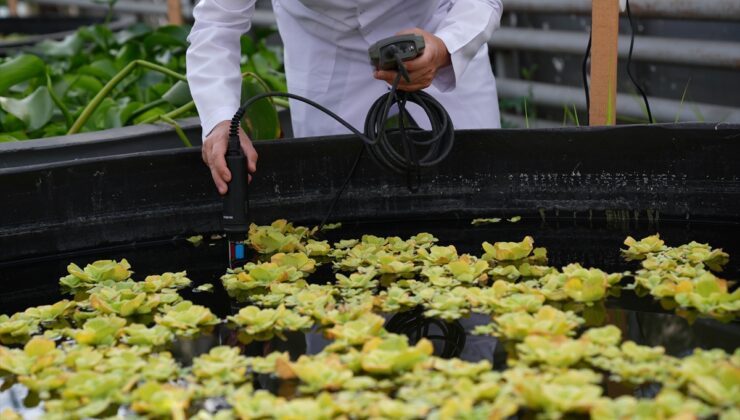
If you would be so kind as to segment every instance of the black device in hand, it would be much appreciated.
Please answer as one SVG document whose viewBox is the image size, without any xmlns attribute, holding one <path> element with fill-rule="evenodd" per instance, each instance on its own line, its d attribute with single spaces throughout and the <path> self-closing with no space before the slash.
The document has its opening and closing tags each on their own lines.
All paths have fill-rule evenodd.
<svg viewBox="0 0 740 420">
<path fill-rule="evenodd" d="M 246 101 L 237 111 L 231 121 L 229 143 L 225 159 L 232 176 L 228 186 L 228 193 L 224 195 L 222 225 L 229 242 L 229 264 L 233 268 L 246 258 L 245 241 L 248 235 L 249 214 L 246 158 L 241 149 L 238 132 L 241 120 L 249 107 L 258 100 L 269 97 L 282 97 L 300 101 L 320 110 L 337 121 L 361 139 L 365 145 L 357 156 L 349 175 L 335 197 L 327 214 L 321 223 L 323 226 L 355 171 L 365 149 L 369 150 L 370 156 L 384 168 L 410 177 L 422 168 L 436 165 L 447 157 L 454 143 L 454 127 L 446 111 L 435 99 L 425 92 L 396 92 L 401 77 L 410 80 L 403 62 L 414 59 L 423 53 L 425 44 L 423 36 L 416 34 L 406 34 L 386 38 L 373 44 L 368 50 L 371 62 L 379 69 L 399 71 L 389 92 L 378 98 L 369 110 L 365 125 L 365 133 L 360 132 L 346 121 L 325 107 L 309 99 L 288 92 L 268 92 L 254 96 Z M 406 135 L 406 128 L 401 125 L 400 130 L 402 140 L 405 144 L 404 151 L 399 151 L 386 139 L 386 121 L 392 105 L 397 103 L 402 113 L 407 101 L 418 104 L 425 110 L 432 127 L 432 138 L 418 142 Z M 412 151 L 418 144 L 431 149 L 422 156 L 416 156 Z"/>
<path fill-rule="evenodd" d="M 425 48 L 425 44 L 423 36 L 416 34 L 403 34 L 382 39 L 373 44 L 369 47 L 368 52 L 371 62 L 377 69 L 384 70 L 398 70 L 398 60 L 405 61 L 411 60 L 422 54 Z"/>
<path fill-rule="evenodd" d="M 231 180 L 228 184 L 228 190 L 223 200 L 222 226 L 227 238 L 229 250 L 229 264 L 232 268 L 246 257 L 244 243 L 247 238 L 249 222 L 248 205 L 248 176 L 247 161 L 240 144 L 237 133 L 234 138 L 229 138 L 229 144 L 225 158 L 227 166 L 231 173 Z"/>
</svg>

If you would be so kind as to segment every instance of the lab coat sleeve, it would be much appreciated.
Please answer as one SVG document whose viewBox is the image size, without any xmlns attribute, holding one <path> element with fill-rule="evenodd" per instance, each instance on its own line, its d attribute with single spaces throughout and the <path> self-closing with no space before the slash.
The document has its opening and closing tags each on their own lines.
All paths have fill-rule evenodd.
<svg viewBox="0 0 740 420">
<path fill-rule="evenodd" d="M 241 84 L 240 63 L 241 50 L 240 43 L 240 36 L 249 30 L 256 0 L 201 0 L 195 7 L 193 12 L 195 23 L 188 37 L 189 45 L 186 55 L 186 71 L 190 90 L 200 116 L 204 139 L 219 122 L 231 119 L 240 105 L 240 88 Z"/>
<path fill-rule="evenodd" d="M 433 83 L 441 91 L 448 91 L 454 89 L 457 80 L 465 71 L 468 65 L 475 56 L 482 45 L 490 39 L 494 31 L 499 27 L 503 9 L 502 0 L 456 0 L 435 31 L 435 35 L 443 41 L 450 54 L 452 65 L 441 69 L 437 74 Z"/>
</svg>

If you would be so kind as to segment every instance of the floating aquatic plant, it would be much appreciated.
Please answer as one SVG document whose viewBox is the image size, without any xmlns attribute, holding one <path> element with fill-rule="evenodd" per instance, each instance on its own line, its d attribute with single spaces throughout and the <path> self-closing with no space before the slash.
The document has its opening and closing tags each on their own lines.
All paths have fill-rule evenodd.
<svg viewBox="0 0 740 420">
<path fill-rule="evenodd" d="M 153 346 L 162 346 L 170 342 L 174 337 L 174 335 L 170 329 L 161 325 L 155 325 L 150 328 L 142 324 L 132 324 L 123 328 L 123 334 L 121 338 L 122 342 L 132 345 Z"/>
<path fill-rule="evenodd" d="M 548 300 L 557 301 L 568 299 L 578 302 L 590 303 L 602 300 L 606 295 L 609 288 L 617 284 L 623 277 L 624 273 L 613 273 L 609 274 L 595 268 L 585 268 L 576 263 L 563 267 L 562 272 L 555 272 L 545 275 L 539 280 L 542 285 L 541 291 Z"/>
<path fill-rule="evenodd" d="M 534 239 L 530 236 L 526 236 L 521 242 L 497 242 L 493 244 L 487 242 L 483 242 L 482 246 L 485 252 L 482 258 L 488 260 L 507 261 L 515 261 L 528 257 L 533 250 Z"/>
<path fill-rule="evenodd" d="M 425 264 L 435 265 L 438 266 L 447 264 L 458 259 L 458 254 L 456 248 L 452 245 L 448 246 L 432 246 L 428 248 L 420 248 L 418 251 L 418 255 Z"/>
<path fill-rule="evenodd" d="M 282 282 L 293 282 L 303 277 L 303 272 L 290 265 L 280 265 L 274 262 L 256 264 L 254 263 L 248 263 L 242 268 L 238 268 L 234 270 L 230 270 L 221 278 L 225 288 L 229 292 L 248 291 L 254 289 L 262 289 L 270 287 L 272 284 Z"/>
<path fill-rule="evenodd" d="M 200 305 L 196 305 L 189 301 L 182 301 L 161 314 L 156 316 L 155 320 L 158 324 L 171 329 L 177 334 L 183 334 L 188 335 L 196 333 L 202 328 L 212 326 L 217 324 L 221 321 L 207 308 Z"/>
<path fill-rule="evenodd" d="M 372 374 L 391 374 L 400 372 L 411 369 L 418 364 L 427 360 L 433 351 L 433 346 L 428 340 L 422 339 L 413 347 L 408 345 L 408 340 L 406 336 L 391 334 L 386 338 L 374 337 L 368 340 L 363 346 L 360 358 L 360 362 L 363 370 Z"/>
<path fill-rule="evenodd" d="M 505 377 L 512 385 L 516 392 L 523 400 L 526 406 L 542 412 L 546 415 L 555 418 L 567 413 L 575 414 L 579 413 L 584 414 L 588 413 L 595 401 L 602 396 L 602 388 L 598 385 L 601 376 L 588 370 L 578 370 L 546 372 L 523 368 L 515 368 L 505 372 Z"/>
<path fill-rule="evenodd" d="M 187 274 L 184 270 L 180 272 L 167 272 L 160 275 L 150 275 L 145 278 L 143 282 L 137 282 L 135 287 L 141 287 L 141 290 L 148 293 L 162 292 L 166 293 L 172 290 L 178 290 L 187 287 L 191 284 L 191 280 L 187 278 Z"/>
<path fill-rule="evenodd" d="M 194 289 L 194 292 L 209 292 L 207 293 L 213 292 L 214 285 L 211 283 L 205 283 L 198 286 Z"/>
<path fill-rule="evenodd" d="M 721 271 L 723 266 L 728 262 L 729 256 L 720 249 L 713 249 L 710 245 L 694 242 L 674 248 L 666 246 L 657 235 L 645 238 L 638 242 L 630 237 L 624 243 L 631 248 L 622 251 L 628 259 L 640 259 L 642 268 L 635 273 L 635 283 L 630 287 L 646 289 L 653 296 L 671 304 L 666 298 L 670 299 L 683 309 L 696 312 L 726 321 L 733 319 L 740 310 L 740 288 L 729 294 L 728 282 L 712 273 Z"/>
<path fill-rule="evenodd" d="M 125 280 L 131 277 L 130 265 L 126 259 L 123 259 L 119 262 L 112 260 L 100 260 L 86 266 L 83 270 L 77 265 L 73 263 L 69 264 L 67 268 L 69 274 L 59 279 L 61 284 L 72 289 L 83 288 L 89 288 L 100 282 L 107 281 L 111 281 L 116 282 Z"/>
<path fill-rule="evenodd" d="M 510 340 L 522 340 L 531 335 L 548 336 L 558 336 L 563 335 L 568 336 L 574 334 L 576 328 L 585 321 L 572 312 L 564 312 L 546 304 L 533 314 L 525 312 L 511 312 L 494 317 L 494 323 L 475 329 L 479 333 L 491 333 L 497 336 Z"/>
<path fill-rule="evenodd" d="M 679 361 L 672 368 L 672 373 L 678 384 L 686 389 L 690 395 L 700 399 L 713 406 L 729 408 L 733 407 L 737 408 L 740 404 L 740 348 L 730 355 L 719 349 L 709 350 L 696 349 L 693 354 Z"/>
<path fill-rule="evenodd" d="M 337 348 L 347 345 L 354 346 L 363 344 L 371 338 L 383 335 L 386 331 L 382 328 L 386 320 L 382 317 L 371 313 L 364 313 L 359 318 L 335 325 L 331 328 L 326 330 L 325 336 L 335 341 L 331 345 L 331 349 Z"/>
<path fill-rule="evenodd" d="M 309 239 L 305 246 L 305 250 L 306 254 L 310 257 L 323 257 L 328 255 L 331 251 L 331 245 L 326 241 L 320 241 Z"/>
<path fill-rule="evenodd" d="M 173 384 L 163 384 L 158 382 L 150 381 L 139 386 L 133 391 L 131 408 L 138 413 L 153 417 L 167 416 L 175 420 L 187 419 L 186 413 L 193 391 Z"/>
<path fill-rule="evenodd" d="M 42 326 L 51 326 L 64 318 L 76 305 L 75 301 L 63 300 L 51 305 L 43 305 L 29 308 L 22 312 L 17 313 L 10 316 L 4 314 L 0 316 L 0 343 L 7 344 L 22 344 L 29 340 L 31 336 L 39 333 Z"/>
<path fill-rule="evenodd" d="M 630 236 L 628 236 L 623 243 L 629 247 L 625 251 L 623 248 L 622 253 L 629 259 L 644 259 L 648 254 L 660 252 L 666 250 L 665 242 L 661 239 L 659 234 L 647 237 L 638 241 Z"/>
<path fill-rule="evenodd" d="M 335 391 L 342 389 L 343 384 L 352 378 L 353 374 L 352 370 L 341 361 L 339 356 L 335 354 L 329 354 L 322 358 L 302 356 L 295 362 L 285 363 L 279 370 L 279 374 L 282 379 L 299 379 L 302 384 L 301 389 L 303 392 L 314 393 L 322 390 Z"/>
<path fill-rule="evenodd" d="M 690 398 L 672 389 L 662 389 L 655 399 L 637 399 L 631 396 L 621 396 L 613 400 L 606 398 L 601 398 L 595 401 L 594 405 L 590 412 L 591 418 L 595 420 L 614 420 L 630 418 L 641 419 L 655 419 L 664 418 L 668 419 L 685 418 L 704 418 L 710 416 L 716 412 L 698 400 Z"/>
<path fill-rule="evenodd" d="M 86 320 L 81 329 L 69 329 L 65 333 L 80 344 L 96 346 L 101 345 L 111 345 L 115 343 L 123 328 L 126 324 L 126 320 L 116 316 L 113 315 L 109 316 L 99 316 Z"/>
<path fill-rule="evenodd" d="M 268 226 L 258 226 L 254 224 L 250 225 L 248 236 L 248 241 L 251 247 L 260 253 L 269 254 L 280 252 L 290 253 L 304 250 L 304 242 L 312 232 L 308 228 L 300 227 L 295 227 L 290 223 L 282 219 L 274 222 Z"/>
<path fill-rule="evenodd" d="M 372 268 L 366 269 L 359 272 L 353 273 L 348 276 L 339 273 L 335 275 L 337 280 L 336 284 L 338 288 L 357 289 L 370 289 L 378 286 L 378 281 L 374 279 L 378 273 Z"/>
<path fill-rule="evenodd" d="M 248 306 L 241 309 L 238 314 L 227 318 L 243 329 L 239 331 L 245 333 L 240 336 L 247 342 L 254 340 L 269 340 L 275 335 L 285 339 L 283 335 L 283 331 L 297 331 L 306 329 L 312 326 L 313 322 L 310 317 L 300 315 L 282 305 L 275 309 L 261 309 L 256 306 Z"/>
<path fill-rule="evenodd" d="M 109 417 L 121 412 L 129 416 L 209 419 L 252 418 L 508 418 L 523 409 L 537 417 L 589 416 L 595 418 L 737 417 L 740 391 L 740 353 L 698 350 L 683 360 L 666 354 L 662 348 L 623 341 L 620 330 L 613 325 L 579 330 L 593 324 L 593 313 L 604 309 L 604 299 L 615 290 L 626 273 L 610 273 L 572 263 L 560 269 L 547 265 L 547 253 L 528 236 L 521 242 L 486 243 L 482 258 L 458 253 L 455 247 L 437 245 L 438 240 L 426 232 L 407 239 L 366 235 L 334 244 L 310 239 L 315 230 L 279 221 L 269 226 L 252 226 L 250 236 L 262 262 L 227 271 L 222 280 L 227 290 L 240 292 L 250 303 L 228 319 L 244 343 L 314 327 L 332 341 L 322 352 L 292 361 L 287 353 L 274 352 L 262 357 L 244 357 L 237 346 L 220 346 L 194 357 L 192 366 L 184 367 L 165 350 L 176 335 L 191 335 L 221 322 L 209 309 L 184 300 L 178 292 L 192 284 L 184 272 L 162 274 L 135 281 L 126 262 L 101 261 L 82 269 L 71 267 L 62 284 L 75 290 L 75 299 L 27 309 L 17 314 L 0 316 L 0 341 L 15 348 L 0 346 L 0 375 L 6 384 L 18 383 L 28 388 L 32 398 L 41 399 L 47 418 Z M 698 242 L 670 248 L 657 237 L 626 241 L 625 255 L 640 260 L 641 269 L 635 273 L 636 290 L 672 303 L 681 311 L 693 311 L 728 320 L 737 315 L 740 296 L 727 281 L 716 276 L 728 258 L 724 252 Z M 380 311 L 389 312 L 415 310 L 427 316 L 453 321 L 474 312 L 491 315 L 491 322 L 476 331 L 508 340 L 509 368 L 496 373 L 486 361 L 475 363 L 434 357 L 432 343 L 424 339 L 411 346 L 406 337 L 386 332 Z M 603 397 L 603 378 L 626 384 L 658 383 L 663 388 L 655 398 Z M 280 396 L 252 388 L 254 374 L 274 375 L 296 385 L 300 394 Z M 317 285 L 309 275 L 322 263 L 333 263 L 335 281 Z M 11 419 L 16 414 L 5 410 L 2 414 Z"/>
<path fill-rule="evenodd" d="M 501 222 L 502 218 L 476 218 L 471 221 L 471 225 L 475 226 L 489 224 L 493 224 Z"/>
<path fill-rule="evenodd" d="M 218 346 L 213 348 L 207 353 L 193 359 L 192 373 L 200 380 L 206 380 L 213 379 L 221 383 L 227 383 L 238 384 L 248 380 L 247 370 L 249 362 L 248 359 L 240 354 L 239 348 L 228 346 Z"/>
</svg>

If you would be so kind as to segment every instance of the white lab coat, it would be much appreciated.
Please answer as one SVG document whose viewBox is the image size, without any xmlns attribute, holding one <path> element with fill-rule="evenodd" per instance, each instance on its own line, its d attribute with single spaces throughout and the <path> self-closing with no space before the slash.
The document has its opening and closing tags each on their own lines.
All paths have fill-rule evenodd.
<svg viewBox="0 0 740 420">
<path fill-rule="evenodd" d="M 389 89 L 386 83 L 373 78 L 366 48 L 377 40 L 393 35 L 400 30 L 418 27 L 433 33 L 442 39 L 451 55 L 452 65 L 439 71 L 432 85 L 425 90 L 443 104 L 450 115 L 456 129 L 489 128 L 501 127 L 495 82 L 488 55 L 487 41 L 499 25 L 502 12 L 502 0 L 272 0 L 273 7 L 284 46 L 285 68 L 289 91 L 321 103 L 361 130 L 369 107 L 377 98 Z M 189 37 L 190 46 L 187 52 L 187 75 L 191 91 L 201 118 L 204 136 L 220 121 L 231 119 L 240 104 L 239 35 L 249 30 L 256 0 L 201 0 L 194 9 L 195 23 Z M 322 113 L 300 102 L 291 100 L 291 113 L 294 136 L 300 137 L 346 133 L 346 129 Z M 415 120 L 423 126 L 429 126 L 418 109 L 411 110 Z"/>
</svg>

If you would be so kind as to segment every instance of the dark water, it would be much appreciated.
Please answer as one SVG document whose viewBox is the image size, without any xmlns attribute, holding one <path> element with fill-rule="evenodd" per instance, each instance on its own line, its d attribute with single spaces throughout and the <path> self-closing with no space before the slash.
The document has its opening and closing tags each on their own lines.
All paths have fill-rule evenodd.
<svg viewBox="0 0 740 420">
<path fill-rule="evenodd" d="M 731 259 L 721 277 L 740 280 L 740 224 L 719 224 L 697 221 L 663 221 L 659 223 L 611 221 L 582 218 L 561 218 L 544 221 L 536 216 L 516 223 L 503 222 L 484 226 L 471 226 L 469 220 L 415 221 L 346 224 L 340 229 L 325 233 L 323 238 L 332 241 L 359 237 L 363 234 L 407 237 L 423 231 L 430 232 L 440 239 L 439 244 L 454 244 L 460 253 L 482 254 L 481 242 L 520 241 L 526 234 L 534 237 L 536 246 L 546 246 L 551 266 L 561 266 L 573 262 L 614 272 L 638 268 L 635 264 L 623 261 L 619 251 L 626 236 L 631 235 L 638 239 L 659 232 L 668 245 L 676 246 L 692 241 L 705 242 L 729 252 Z M 83 266 L 96 260 L 127 258 L 134 272 L 133 279 L 142 280 L 146 275 L 186 270 L 194 288 L 203 283 L 213 283 L 213 293 L 196 293 L 189 289 L 180 291 L 184 298 L 208 307 L 221 318 L 236 312 L 240 305 L 229 298 L 219 281 L 227 266 L 226 242 L 222 240 L 210 240 L 206 240 L 197 247 L 181 238 L 103 249 L 39 259 L 0 264 L 0 313 L 11 314 L 31 306 L 53 303 L 65 297 L 58 288 L 58 278 L 66 274 L 66 266 L 71 262 Z M 662 308 L 649 297 L 640 298 L 624 290 L 620 297 L 607 299 L 600 323 L 614 324 L 622 330 L 623 337 L 641 344 L 665 347 L 668 354 L 682 357 L 696 348 L 722 348 L 731 353 L 740 345 L 740 325 L 738 321 L 727 324 L 708 319 L 699 319 L 692 323 Z M 405 333 L 414 341 L 424 335 L 435 343 L 435 353 L 442 356 L 456 356 L 473 361 L 489 359 L 498 370 L 506 365 L 506 355 L 503 345 L 490 337 L 479 337 L 468 334 L 475 325 L 489 323 L 486 317 L 473 317 L 450 323 L 426 319 L 414 311 L 402 314 L 386 314 L 386 328 L 394 332 Z M 214 333 L 191 339 L 179 339 L 170 351 L 186 366 L 196 356 L 220 344 L 240 345 L 247 355 L 262 355 L 274 350 L 289 351 L 293 357 L 306 353 L 318 353 L 328 342 L 318 333 L 290 333 L 286 342 L 277 339 L 264 343 L 239 344 L 235 333 L 220 325 Z M 334 279 L 327 265 L 312 276 L 317 281 Z M 261 377 L 262 386 L 276 390 L 283 386 Z M 9 404 L 10 392 L 0 393 L 0 410 Z"/>
</svg>

